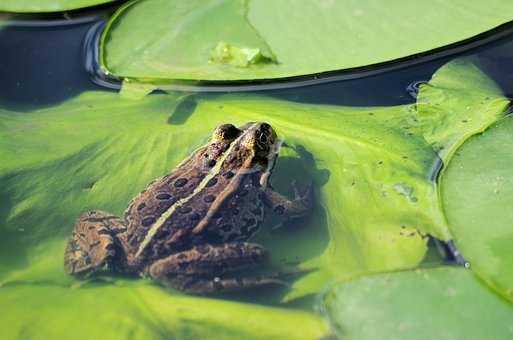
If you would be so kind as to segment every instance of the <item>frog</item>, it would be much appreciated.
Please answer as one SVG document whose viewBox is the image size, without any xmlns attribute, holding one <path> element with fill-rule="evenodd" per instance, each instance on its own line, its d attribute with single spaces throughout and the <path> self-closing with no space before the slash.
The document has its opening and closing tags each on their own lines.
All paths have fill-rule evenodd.
<svg viewBox="0 0 513 340">
<path fill-rule="evenodd" d="M 238 127 L 228 123 L 217 126 L 206 143 L 194 151 L 169 173 L 153 181 L 141 192 L 132 199 L 122 218 L 102 210 L 86 211 L 77 218 L 70 238 L 67 243 L 64 256 L 64 272 L 80 279 L 113 273 L 140 275 L 183 292 L 193 294 L 209 294 L 230 292 L 272 285 L 286 284 L 278 275 L 236 275 L 243 272 L 251 272 L 269 262 L 269 252 L 261 245 L 250 241 L 260 228 L 269 212 L 283 221 L 304 217 L 312 210 L 313 192 L 311 182 L 301 191 L 293 180 L 290 184 L 295 197 L 291 199 L 275 190 L 269 180 L 275 166 L 282 143 L 272 126 L 265 122 L 250 122 Z"/>
</svg>

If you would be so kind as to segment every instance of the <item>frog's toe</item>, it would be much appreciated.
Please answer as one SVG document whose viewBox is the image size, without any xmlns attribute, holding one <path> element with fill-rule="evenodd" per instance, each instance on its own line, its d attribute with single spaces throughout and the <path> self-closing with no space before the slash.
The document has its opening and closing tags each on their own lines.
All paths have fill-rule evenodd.
<svg viewBox="0 0 513 340">
<path fill-rule="evenodd" d="M 91 211 L 83 214 L 77 219 L 72 236 L 68 242 L 65 252 L 64 261 L 64 268 L 66 273 L 81 276 L 86 276 L 99 271 L 106 271 L 111 269 L 116 254 L 115 237 L 115 228 L 122 228 L 123 224 L 116 216 L 100 211 Z"/>
<path fill-rule="evenodd" d="M 297 184 L 298 183 L 294 180 L 291 184 L 294 193 L 294 197 L 296 201 L 304 201 L 308 206 L 312 204 L 313 200 L 313 182 L 310 182 L 305 188 L 301 190 Z"/>
</svg>

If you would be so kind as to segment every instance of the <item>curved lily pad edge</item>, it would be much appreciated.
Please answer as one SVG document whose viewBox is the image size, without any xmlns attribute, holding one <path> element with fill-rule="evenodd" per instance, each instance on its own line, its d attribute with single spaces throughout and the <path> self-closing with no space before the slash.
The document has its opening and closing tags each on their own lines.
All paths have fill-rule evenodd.
<svg viewBox="0 0 513 340">
<path fill-rule="evenodd" d="M 445 265 L 441 266 L 418 268 L 411 270 L 405 270 L 391 271 L 343 280 L 333 284 L 330 290 L 325 292 L 322 298 L 323 305 L 322 314 L 329 323 L 330 328 L 333 333 L 352 339 L 355 334 L 346 333 L 350 331 L 344 327 L 344 322 L 351 322 L 351 315 L 347 319 L 339 317 L 344 315 L 344 307 L 340 315 L 337 304 L 343 304 L 347 302 L 336 297 L 341 290 L 342 296 L 345 289 L 355 289 L 350 286 L 359 281 L 375 282 L 379 284 L 381 279 L 381 287 L 383 284 L 400 285 L 400 281 L 408 282 L 408 277 L 411 278 L 416 276 L 425 280 L 432 280 L 440 275 L 451 273 L 460 275 L 454 280 L 459 281 L 465 276 L 470 284 L 463 287 L 457 286 L 452 286 L 446 281 L 445 291 L 438 291 L 443 285 L 434 291 L 425 293 L 430 294 L 434 294 L 433 299 L 439 298 L 445 300 L 450 299 L 457 295 L 458 289 L 462 288 L 465 294 L 470 299 L 475 295 L 479 296 L 479 302 L 468 308 L 476 308 L 475 312 L 481 311 L 492 313 L 495 311 L 489 309 L 489 303 L 496 306 L 501 305 L 507 308 L 513 309 L 513 305 L 509 301 L 499 294 L 488 285 L 482 281 L 480 277 L 471 271 L 460 266 L 449 266 Z M 354 329 L 359 334 L 357 330 L 366 325 L 361 323 L 363 320 L 371 327 L 375 327 L 377 320 L 373 320 L 371 315 L 362 314 L 368 307 L 377 308 L 378 312 L 374 316 L 378 315 L 381 321 L 386 320 L 390 321 L 397 317 L 399 322 L 402 318 L 396 314 L 382 313 L 389 308 L 377 302 L 376 306 L 363 301 L 364 308 L 360 311 L 355 311 L 356 315 L 356 320 L 360 320 L 360 326 Z M 397 288 L 392 288 L 393 292 L 389 295 L 363 287 L 364 290 L 360 292 L 370 296 L 371 302 L 373 294 L 377 296 L 379 301 L 386 300 L 390 303 L 394 304 L 398 296 L 394 295 L 398 293 Z M 431 328 L 435 325 L 440 326 L 440 317 L 434 316 L 434 320 L 426 320 L 422 321 L 418 319 L 418 323 L 415 327 L 418 331 L 422 329 L 433 329 L 436 333 L 442 329 L 437 327 Z M 409 296 L 414 301 L 408 300 L 411 303 L 417 304 L 416 307 L 412 306 L 411 312 L 415 314 L 418 318 L 422 319 L 422 310 L 439 306 L 436 303 L 431 306 L 418 305 L 419 301 L 415 301 L 415 296 Z M 461 322 L 467 321 L 468 311 L 457 314 Z M 424 339 L 428 335 L 434 336 L 430 330 L 425 333 L 419 334 L 420 338 Z M 398 328 L 399 332 L 395 333 L 398 339 L 403 339 L 406 334 L 401 334 L 401 327 Z M 453 309 L 465 311 L 466 307 L 455 305 Z M 345 311 L 352 310 L 351 306 L 354 301 L 350 302 L 346 306 Z M 406 291 L 400 294 L 412 295 L 411 291 Z M 482 298 L 489 302 L 482 305 Z M 505 325 L 498 321 L 497 325 Z M 455 314 L 450 315 L 454 319 Z M 423 294 L 422 290 L 417 293 Z M 503 317 L 505 310 L 502 310 Z M 476 319 L 479 319 L 476 313 Z M 457 335 L 457 329 L 454 329 Z M 390 333 L 390 326 L 388 330 Z M 486 308 L 482 310 L 480 308 Z"/>
<path fill-rule="evenodd" d="M 481 272 L 479 268 L 475 269 L 472 265 L 472 262 L 466 262 L 465 266 L 471 270 L 477 279 L 492 290 L 496 294 L 513 305 L 513 297 L 511 289 L 508 290 L 501 286 L 486 274 Z M 513 102 L 511 101 L 504 111 L 502 117 L 491 123 L 484 129 L 480 132 L 470 136 L 466 140 L 477 137 L 485 133 L 490 129 L 500 124 L 507 119 L 513 119 Z M 440 209 L 442 209 L 443 215 L 447 220 L 445 209 L 443 203 L 443 185 L 439 184 L 438 187 L 438 191 L 439 203 L 441 204 Z M 447 171 L 448 166 L 444 166 L 437 180 L 441 183 L 446 169 Z M 454 155 L 465 143 L 461 143 L 454 151 Z M 453 238 L 456 248 L 460 242 L 457 238 Z M 460 254 L 464 257 L 464 253 Z M 447 222 L 450 228 L 448 220 Z"/>
<path fill-rule="evenodd" d="M 200 91 L 212 91 L 217 92 L 222 90 L 215 87 L 220 86 L 238 86 L 250 84 L 252 90 L 280 88 L 295 87 L 349 79 L 361 78 L 400 69 L 463 53 L 502 39 L 507 36 L 513 34 L 513 20 L 499 25 L 481 33 L 453 43 L 402 57 L 382 62 L 343 69 L 328 69 L 321 72 L 309 74 L 294 73 L 284 77 L 225 79 L 191 79 L 159 77 L 133 77 L 111 72 L 108 65 L 105 48 L 107 44 L 111 29 L 126 9 L 140 2 L 142 0 L 132 0 L 120 6 L 108 20 L 102 30 L 98 45 L 98 61 L 99 68 L 105 76 L 121 82 L 127 80 L 133 83 L 141 83 L 154 86 L 155 89 L 166 90 L 188 89 L 194 91 L 195 87 Z"/>
</svg>

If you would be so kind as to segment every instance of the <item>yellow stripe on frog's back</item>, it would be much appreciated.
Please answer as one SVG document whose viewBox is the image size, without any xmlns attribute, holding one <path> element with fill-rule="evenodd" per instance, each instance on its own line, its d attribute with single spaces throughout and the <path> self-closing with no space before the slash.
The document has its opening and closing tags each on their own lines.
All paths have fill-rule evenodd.
<svg viewBox="0 0 513 340">
<path fill-rule="evenodd" d="M 161 215 L 150 227 L 144 239 L 141 243 L 135 255 L 137 259 L 149 244 L 157 232 L 165 223 L 170 216 L 179 208 L 191 200 L 196 195 L 202 191 L 210 180 L 217 175 L 218 175 L 224 162 L 233 149 L 243 137 L 247 133 L 243 133 L 233 141 L 228 149 L 224 153 L 220 159 L 216 164 L 202 180 L 190 195 L 179 200 L 172 205 L 164 212 Z M 245 131 L 251 130 L 249 128 Z"/>
</svg>

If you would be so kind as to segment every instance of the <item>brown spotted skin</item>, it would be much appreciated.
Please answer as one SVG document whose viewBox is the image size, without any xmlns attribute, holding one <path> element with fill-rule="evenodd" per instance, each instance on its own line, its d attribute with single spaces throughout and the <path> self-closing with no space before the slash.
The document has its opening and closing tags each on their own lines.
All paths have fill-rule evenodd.
<svg viewBox="0 0 513 340">
<path fill-rule="evenodd" d="M 149 268 L 149 275 L 154 278 L 184 275 L 197 276 L 214 276 L 247 268 L 259 265 L 265 261 L 268 255 L 266 250 L 261 246 L 256 244 L 241 242 L 227 243 L 216 245 L 207 244 L 195 246 L 188 250 L 170 255 L 166 258 L 154 262 Z"/>
<path fill-rule="evenodd" d="M 65 252 L 65 271 L 69 274 L 74 274 L 83 276 L 87 276 L 98 271 L 109 271 L 114 265 L 116 252 L 116 248 L 120 248 L 115 235 L 127 230 L 124 224 L 118 217 L 102 211 L 91 211 L 83 214 L 77 219 L 71 240 L 68 243 Z"/>
<path fill-rule="evenodd" d="M 311 188 L 303 195 L 296 194 L 296 198 L 292 201 L 268 188 L 267 181 L 277 156 L 278 144 L 275 133 L 270 125 L 265 123 L 249 123 L 239 128 L 227 123 L 219 126 L 214 132 L 210 141 L 177 166 L 171 173 L 154 181 L 131 201 L 125 213 L 123 221 L 105 212 L 88 212 L 79 217 L 65 255 L 65 270 L 71 274 L 89 274 L 101 271 L 137 272 L 148 275 L 155 280 L 190 293 L 210 293 L 236 290 L 273 284 L 277 284 L 279 280 L 271 278 L 233 278 L 221 277 L 226 273 L 261 265 L 268 256 L 261 246 L 245 242 L 257 232 L 264 218 L 264 203 L 284 216 L 302 216 L 311 209 Z"/>
<path fill-rule="evenodd" d="M 206 146 L 198 150 L 188 159 L 170 174 L 158 179 L 154 181 L 142 192 L 131 201 L 125 213 L 125 217 L 128 227 L 128 244 L 131 252 L 135 253 L 138 247 L 146 235 L 148 230 L 152 223 L 156 221 L 161 214 L 177 201 L 190 195 L 206 175 L 212 167 L 215 161 L 230 145 L 229 141 L 219 141 Z"/>
</svg>

